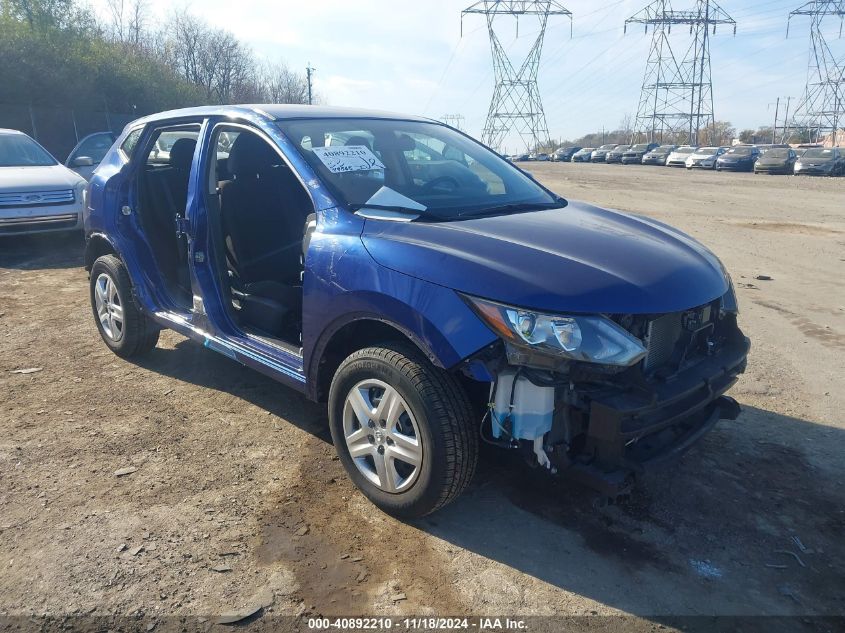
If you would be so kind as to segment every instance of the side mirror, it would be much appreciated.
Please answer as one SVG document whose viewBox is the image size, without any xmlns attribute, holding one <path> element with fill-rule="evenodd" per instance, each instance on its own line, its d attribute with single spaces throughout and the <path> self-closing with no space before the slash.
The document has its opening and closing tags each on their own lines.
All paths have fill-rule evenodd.
<svg viewBox="0 0 845 633">
<path fill-rule="evenodd" d="M 79 156 L 74 158 L 71 163 L 73 167 L 89 167 L 94 165 L 94 161 L 91 157 L 87 156 Z"/>
</svg>

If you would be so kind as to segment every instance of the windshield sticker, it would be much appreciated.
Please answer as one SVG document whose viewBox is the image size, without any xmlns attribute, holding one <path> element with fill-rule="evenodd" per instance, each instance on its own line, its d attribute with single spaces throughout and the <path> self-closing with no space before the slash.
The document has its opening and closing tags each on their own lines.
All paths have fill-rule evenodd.
<svg viewBox="0 0 845 633">
<path fill-rule="evenodd" d="M 316 147 L 311 149 L 331 173 L 381 170 L 386 168 L 367 146 L 359 145 L 351 145 L 342 147 Z"/>
</svg>

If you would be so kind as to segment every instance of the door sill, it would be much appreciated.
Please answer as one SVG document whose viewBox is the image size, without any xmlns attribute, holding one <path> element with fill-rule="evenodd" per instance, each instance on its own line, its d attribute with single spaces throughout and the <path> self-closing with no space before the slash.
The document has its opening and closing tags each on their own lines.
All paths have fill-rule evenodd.
<svg viewBox="0 0 845 633">
<path fill-rule="evenodd" d="M 241 329 L 246 338 L 255 340 L 264 344 L 272 346 L 302 358 L 302 347 L 295 345 L 274 337 L 260 330 L 251 327 L 241 328 Z"/>
</svg>

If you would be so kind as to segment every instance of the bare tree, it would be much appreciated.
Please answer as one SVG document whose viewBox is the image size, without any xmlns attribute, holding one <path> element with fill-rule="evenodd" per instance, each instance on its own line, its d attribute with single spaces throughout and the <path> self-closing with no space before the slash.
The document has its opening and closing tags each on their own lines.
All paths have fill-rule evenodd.
<svg viewBox="0 0 845 633">
<path fill-rule="evenodd" d="M 307 80 L 302 74 L 298 74 L 292 71 L 282 62 L 277 62 L 266 65 L 264 72 L 264 83 L 266 90 L 266 97 L 269 102 L 276 103 L 297 103 L 302 104 L 308 102 L 308 89 Z"/>
</svg>

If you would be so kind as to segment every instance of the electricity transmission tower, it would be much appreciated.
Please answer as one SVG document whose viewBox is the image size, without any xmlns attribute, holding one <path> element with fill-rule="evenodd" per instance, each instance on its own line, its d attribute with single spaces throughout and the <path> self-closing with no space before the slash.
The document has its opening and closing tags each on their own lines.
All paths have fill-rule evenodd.
<svg viewBox="0 0 845 633">
<path fill-rule="evenodd" d="M 463 131 L 465 118 L 462 114 L 444 114 L 441 120 L 448 125 L 452 126 L 458 130 Z"/>
<path fill-rule="evenodd" d="M 713 0 L 696 0 L 693 9 L 679 11 L 673 10 L 670 0 L 656 0 L 625 21 L 625 32 L 630 24 L 643 24 L 646 32 L 652 28 L 652 39 L 635 122 L 634 136 L 647 139 L 651 142 L 680 142 L 698 145 L 704 140 L 704 130 L 715 126 L 710 53 L 710 36 L 716 33 L 717 25 L 730 25 L 736 34 L 736 22 Z M 677 55 L 669 38 L 673 25 L 688 25 L 691 41 L 683 55 Z"/>
<path fill-rule="evenodd" d="M 839 35 L 842 36 L 842 26 L 845 15 L 845 0 L 811 0 L 789 14 L 789 25 L 795 16 L 809 16 L 811 20 L 811 45 L 806 88 L 803 96 L 796 110 L 795 122 L 799 127 L 810 131 L 812 142 L 817 142 L 829 134 L 835 146 L 840 126 L 845 125 L 845 59 L 836 60 L 825 37 L 823 26 L 824 18 L 839 17 L 840 21 Z"/>
<path fill-rule="evenodd" d="M 461 22 L 467 14 L 480 14 L 486 17 L 493 60 L 495 87 L 482 134 L 482 142 L 498 151 L 510 133 L 516 132 L 527 149 L 533 150 L 549 143 L 549 133 L 538 87 L 537 79 L 546 26 L 550 16 L 564 15 L 572 20 L 572 13 L 555 0 L 480 0 L 461 12 Z M 517 19 L 517 35 L 519 16 L 536 16 L 539 22 L 539 30 L 533 44 L 521 65 L 515 66 L 510 59 L 497 34 L 494 23 L 496 16 L 511 16 Z"/>
</svg>

